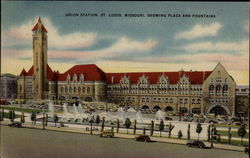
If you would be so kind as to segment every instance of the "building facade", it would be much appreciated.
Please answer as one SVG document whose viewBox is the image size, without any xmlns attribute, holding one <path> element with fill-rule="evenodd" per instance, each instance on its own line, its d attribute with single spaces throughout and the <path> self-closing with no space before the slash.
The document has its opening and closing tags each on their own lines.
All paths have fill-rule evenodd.
<svg viewBox="0 0 250 158">
<path fill-rule="evenodd" d="M 17 96 L 17 78 L 16 76 L 4 75 L 0 77 L 0 85 L 1 89 L 0 90 L 0 98 L 3 99 L 15 99 Z"/>
<path fill-rule="evenodd" d="M 137 108 L 160 109 L 167 111 L 190 113 L 210 113 L 235 115 L 235 94 L 236 84 L 234 80 L 228 73 L 222 64 L 218 63 L 212 71 L 185 71 L 183 70 L 175 72 L 146 72 L 124 73 L 105 73 L 100 68 L 93 64 L 87 65 L 75 65 L 67 71 L 63 73 L 52 71 L 47 62 L 47 31 L 39 18 L 38 22 L 33 29 L 33 66 L 27 72 L 23 69 L 18 80 L 18 97 L 25 99 L 41 99 L 60 100 L 77 99 L 92 102 L 96 102 L 105 101 L 123 106 L 131 106 Z"/>
<path fill-rule="evenodd" d="M 235 100 L 236 108 L 236 114 L 237 116 L 241 116 L 246 117 L 244 116 L 249 116 L 249 86 L 245 85 L 239 85 L 238 87 L 237 85 L 236 92 L 236 102 Z"/>
</svg>

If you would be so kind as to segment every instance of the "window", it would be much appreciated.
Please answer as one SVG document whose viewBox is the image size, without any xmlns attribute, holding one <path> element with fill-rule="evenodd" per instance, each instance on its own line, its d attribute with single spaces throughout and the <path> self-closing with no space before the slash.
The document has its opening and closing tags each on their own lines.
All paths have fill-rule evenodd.
<svg viewBox="0 0 250 158">
<path fill-rule="evenodd" d="M 221 92 L 221 85 L 217 85 L 216 88 L 216 95 L 219 95 Z"/>
<path fill-rule="evenodd" d="M 224 85 L 222 89 L 222 95 L 227 95 L 228 93 L 228 86 L 226 85 Z"/>
</svg>

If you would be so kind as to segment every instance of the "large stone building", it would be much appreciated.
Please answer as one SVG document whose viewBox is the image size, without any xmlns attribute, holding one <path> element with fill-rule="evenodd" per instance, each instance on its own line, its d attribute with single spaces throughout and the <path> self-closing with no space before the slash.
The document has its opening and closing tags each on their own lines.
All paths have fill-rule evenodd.
<svg viewBox="0 0 250 158">
<path fill-rule="evenodd" d="M 236 115 L 239 116 L 249 116 L 249 86 L 245 85 L 239 85 L 238 87 L 237 85 L 236 92 L 236 103 L 235 101 L 236 105 Z"/>
<path fill-rule="evenodd" d="M 0 78 L 0 99 L 13 99 L 17 97 L 17 77 L 13 75 L 1 75 Z"/>
<path fill-rule="evenodd" d="M 236 84 L 234 80 L 219 62 L 212 71 L 186 71 L 182 70 L 177 72 L 146 72 L 124 73 L 105 73 L 94 64 L 88 65 L 75 65 L 67 71 L 63 73 L 52 71 L 47 62 L 47 32 L 39 17 L 38 23 L 33 27 L 33 66 L 27 72 L 23 69 L 18 80 L 18 97 L 25 99 L 49 99 L 54 100 L 73 99 L 77 99 L 85 101 L 105 101 L 115 103 L 121 106 L 127 105 L 139 108 L 162 109 L 168 111 L 198 113 L 211 113 L 235 115 L 235 94 Z"/>
</svg>

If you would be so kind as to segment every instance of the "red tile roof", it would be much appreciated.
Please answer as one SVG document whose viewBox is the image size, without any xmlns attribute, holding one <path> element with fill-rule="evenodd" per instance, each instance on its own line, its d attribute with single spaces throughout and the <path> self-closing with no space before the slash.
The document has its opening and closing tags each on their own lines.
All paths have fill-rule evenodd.
<svg viewBox="0 0 250 158">
<path fill-rule="evenodd" d="M 129 77 L 131 83 L 133 84 L 137 83 L 139 78 L 144 75 L 146 78 L 147 76 L 150 81 L 150 84 L 155 84 L 157 83 L 159 79 L 163 74 L 167 76 L 170 83 L 171 84 L 177 84 L 180 79 L 180 72 L 134 72 L 130 73 L 106 73 L 106 79 L 108 84 L 112 84 L 112 76 L 114 77 L 114 81 L 113 84 L 117 84 L 119 83 L 121 78 L 125 75 Z M 208 77 L 211 72 L 212 71 L 204 71 L 206 72 L 201 71 L 187 72 L 183 71 L 182 73 L 186 75 L 189 79 L 191 82 L 191 84 L 202 84 L 205 79 Z M 204 80 L 203 79 L 204 77 Z"/>
<path fill-rule="evenodd" d="M 105 73 L 98 67 L 94 64 L 90 64 L 88 65 L 76 65 L 71 68 L 67 71 L 62 74 L 58 74 L 58 81 L 66 81 L 68 74 L 70 74 L 71 78 L 75 73 L 78 77 L 78 81 L 79 79 L 79 77 L 82 73 L 84 76 L 84 80 L 87 81 L 105 81 L 106 79 Z"/>
<path fill-rule="evenodd" d="M 47 63 L 47 79 L 49 79 L 51 81 L 56 81 L 57 79 L 57 73 L 52 71 L 49 65 Z M 32 66 L 26 74 L 26 75 L 23 76 L 32 76 L 34 73 L 34 66 Z"/>
<path fill-rule="evenodd" d="M 20 76 L 26 76 L 27 73 L 24 68 L 20 74 Z"/>
<path fill-rule="evenodd" d="M 38 22 L 33 28 L 32 31 L 37 31 L 38 29 L 38 23 L 41 23 L 41 19 L 39 17 Z M 46 28 L 42 25 L 42 30 L 43 32 L 47 32 Z"/>
<path fill-rule="evenodd" d="M 87 81 L 106 81 L 108 85 L 109 84 L 117 84 L 120 83 L 120 79 L 124 76 L 128 76 L 130 80 L 131 83 L 133 84 L 137 83 L 139 78 L 144 75 L 144 76 L 148 78 L 150 82 L 150 84 L 157 84 L 160 77 L 160 76 L 164 75 L 168 77 L 170 84 L 177 84 L 180 79 L 183 75 L 187 76 L 192 84 L 203 84 L 203 81 L 210 75 L 212 71 L 190 71 L 184 72 L 186 71 L 174 72 L 140 72 L 118 73 L 104 73 L 99 67 L 94 64 L 90 64 L 88 65 L 76 65 L 71 68 L 67 71 L 63 73 L 56 72 L 51 70 L 51 69 L 48 64 L 47 67 L 47 78 L 51 81 L 66 81 L 67 79 L 68 74 L 70 74 L 72 80 L 73 75 L 76 74 L 79 80 L 80 75 L 83 74 L 84 76 L 84 80 Z M 26 70 L 23 70 L 20 75 L 28 76 L 32 76 L 34 72 L 34 66 L 32 66 L 26 74 Z M 112 77 L 114 77 L 114 82 L 112 83 Z"/>
</svg>

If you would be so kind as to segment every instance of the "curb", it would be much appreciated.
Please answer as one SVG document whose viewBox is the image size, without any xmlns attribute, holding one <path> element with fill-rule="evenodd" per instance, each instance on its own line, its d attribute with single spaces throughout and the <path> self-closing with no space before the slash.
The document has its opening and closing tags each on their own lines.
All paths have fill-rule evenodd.
<svg viewBox="0 0 250 158">
<path fill-rule="evenodd" d="M 93 132 L 93 134 L 88 133 L 83 131 L 82 132 L 80 131 L 72 130 L 72 131 L 65 129 L 67 130 L 65 130 L 60 127 L 59 128 L 57 127 L 50 127 L 50 129 L 46 128 L 46 127 L 45 125 L 45 129 L 42 129 L 42 126 L 35 126 L 37 127 L 28 126 L 28 127 L 24 125 L 22 128 L 34 129 L 39 130 L 44 130 L 45 132 L 45 130 L 58 132 L 62 132 L 78 134 L 96 135 L 100 135 L 98 134 Z M 180 145 L 186 145 L 186 143 L 179 143 L 172 141 L 167 142 L 165 141 L 158 140 L 154 140 L 154 138 L 151 140 L 161 143 L 166 143 Z M 240 152 L 244 152 L 244 149 L 240 150 L 234 149 L 229 149 L 217 147 L 213 147 L 212 149 L 226 150 Z M 133 139 L 135 138 L 131 138 L 124 136 L 126 137 L 121 136 L 122 134 L 121 135 L 118 133 L 119 136 L 114 137 L 116 138 L 123 139 Z M 0 125 L 7 126 L 9 125 L 7 124 L 0 123 Z M 209 146 L 207 149 L 211 149 Z M 215 142 L 214 145 L 216 144 Z"/>
</svg>

